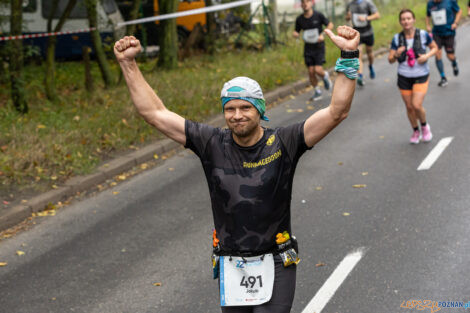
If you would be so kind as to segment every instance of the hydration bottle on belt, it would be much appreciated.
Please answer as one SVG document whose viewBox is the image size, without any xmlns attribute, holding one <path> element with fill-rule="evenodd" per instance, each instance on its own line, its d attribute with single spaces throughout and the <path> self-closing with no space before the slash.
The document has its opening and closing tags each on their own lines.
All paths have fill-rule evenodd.
<svg viewBox="0 0 470 313">
<path fill-rule="evenodd" d="M 216 236 L 216 230 L 213 230 L 213 250 L 212 259 L 213 275 L 213 279 L 217 279 L 219 276 L 219 255 L 216 255 L 220 252 L 220 248 L 219 241 Z"/>
<path fill-rule="evenodd" d="M 281 234 L 279 232 L 276 236 L 276 241 L 278 248 L 279 254 L 282 260 L 285 268 L 293 264 L 297 264 L 301 261 L 294 247 L 295 237 L 290 238 L 289 232 L 285 231 Z"/>
</svg>

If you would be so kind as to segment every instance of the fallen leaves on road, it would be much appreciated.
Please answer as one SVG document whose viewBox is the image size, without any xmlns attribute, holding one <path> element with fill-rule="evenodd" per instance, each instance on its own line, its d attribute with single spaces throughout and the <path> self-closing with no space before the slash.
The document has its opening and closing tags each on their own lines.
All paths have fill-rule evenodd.
<svg viewBox="0 0 470 313">
<path fill-rule="evenodd" d="M 55 216 L 56 212 L 55 210 L 45 210 L 45 211 L 34 213 L 33 214 L 34 217 L 38 216 L 40 217 L 51 216 Z"/>
<path fill-rule="evenodd" d="M 154 154 L 153 157 L 155 159 L 159 159 L 159 158 L 158 154 Z"/>
<path fill-rule="evenodd" d="M 307 108 L 309 110 L 314 110 L 314 106 L 310 105 L 308 105 Z"/>
<path fill-rule="evenodd" d="M 169 171 L 174 171 L 176 169 L 172 168 L 168 168 Z"/>
<path fill-rule="evenodd" d="M 286 111 L 289 113 L 295 112 L 299 112 L 299 113 L 304 111 L 302 110 L 304 109 L 287 109 Z"/>
<path fill-rule="evenodd" d="M 362 174 L 361 172 L 362 176 L 367 176 L 368 174 L 368 172 L 362 172 Z"/>
<path fill-rule="evenodd" d="M 349 212 L 345 212 L 341 215 L 346 216 L 350 216 L 350 213 Z"/>
<path fill-rule="evenodd" d="M 318 190 L 322 190 L 324 188 L 322 186 L 318 186 L 314 189 Z"/>
<path fill-rule="evenodd" d="M 118 174 L 117 179 L 123 181 L 124 179 L 125 181 L 127 177 L 124 175 L 119 175 Z"/>
<path fill-rule="evenodd" d="M 152 284 L 155 286 L 161 286 L 162 284 L 157 282 Z"/>
<path fill-rule="evenodd" d="M 49 203 L 46 208 L 46 209 L 40 212 L 34 213 L 32 215 L 33 217 L 37 217 L 37 216 L 41 217 L 50 216 L 55 216 L 56 214 L 56 206 L 50 203 Z"/>
<path fill-rule="evenodd" d="M 365 184 L 355 184 L 351 186 L 354 188 L 365 188 L 368 186 Z"/>
<path fill-rule="evenodd" d="M 343 162 L 338 162 L 338 165 L 341 165 L 339 166 L 343 165 Z"/>
<path fill-rule="evenodd" d="M 140 165 L 140 168 L 143 169 L 147 169 L 148 165 L 147 163 L 144 163 Z"/>
<path fill-rule="evenodd" d="M 326 264 L 322 262 L 320 262 L 316 264 L 315 267 L 319 267 L 326 266 Z"/>
<path fill-rule="evenodd" d="M 25 252 L 18 250 L 17 249 L 16 254 L 19 256 L 25 255 Z"/>
<path fill-rule="evenodd" d="M 0 267 L 4 267 L 7 266 L 8 263 L 6 262 L 0 262 Z"/>
<path fill-rule="evenodd" d="M 116 195 L 120 193 L 119 191 L 115 191 L 114 190 L 113 195 Z"/>
</svg>

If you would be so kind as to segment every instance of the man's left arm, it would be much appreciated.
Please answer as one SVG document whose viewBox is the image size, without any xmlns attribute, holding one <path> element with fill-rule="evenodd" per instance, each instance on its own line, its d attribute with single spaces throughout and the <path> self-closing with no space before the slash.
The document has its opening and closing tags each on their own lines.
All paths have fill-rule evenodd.
<svg viewBox="0 0 470 313">
<path fill-rule="evenodd" d="M 304 134 L 305 142 L 308 147 L 312 147 L 323 138 L 341 122 L 347 117 L 351 104 L 355 90 L 356 84 L 356 80 L 347 78 L 343 73 L 338 73 L 335 83 L 330 106 L 315 113 L 307 119 L 304 125 Z M 357 50 L 359 43 L 359 33 L 355 30 L 347 26 L 339 26 L 337 30 L 338 34 L 337 36 L 330 30 L 326 28 L 325 32 L 330 38 L 336 46 L 342 50 L 349 51 L 353 51 Z"/>
<path fill-rule="evenodd" d="M 371 21 L 376 20 L 380 18 L 380 14 L 375 4 L 371 1 L 368 2 L 370 12 L 371 12 L 366 18 L 367 21 Z"/>
<path fill-rule="evenodd" d="M 454 12 L 456 12 L 455 18 L 453 23 L 451 27 L 454 31 L 457 28 L 460 21 L 462 15 L 462 11 L 459 6 L 457 2 L 458 1 L 453 1 L 453 4 L 452 2 Z"/>
</svg>

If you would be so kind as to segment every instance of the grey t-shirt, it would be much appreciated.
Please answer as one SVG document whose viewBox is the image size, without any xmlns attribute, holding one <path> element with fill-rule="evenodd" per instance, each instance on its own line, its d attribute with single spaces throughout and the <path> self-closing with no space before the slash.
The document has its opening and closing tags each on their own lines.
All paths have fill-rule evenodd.
<svg viewBox="0 0 470 313">
<path fill-rule="evenodd" d="M 347 11 L 351 12 L 351 17 L 353 24 L 354 29 L 358 30 L 361 36 L 368 36 L 373 35 L 373 29 L 369 20 L 364 22 L 358 20 L 358 16 L 368 16 L 377 12 L 377 8 L 374 3 L 370 0 L 354 0 L 348 4 L 346 10 Z"/>
</svg>

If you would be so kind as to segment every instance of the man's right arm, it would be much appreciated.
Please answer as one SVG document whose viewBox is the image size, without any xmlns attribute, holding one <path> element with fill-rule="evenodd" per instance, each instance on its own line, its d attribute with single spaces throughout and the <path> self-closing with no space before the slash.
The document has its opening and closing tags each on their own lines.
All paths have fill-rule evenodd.
<svg viewBox="0 0 470 313">
<path fill-rule="evenodd" d="M 185 126 L 185 119 L 177 114 L 168 110 L 160 99 L 144 78 L 135 60 L 136 55 L 141 51 L 140 42 L 133 36 L 126 36 L 115 43 L 114 52 L 122 70 L 125 79 L 133 102 L 139 114 L 144 118 L 146 122 L 153 126 L 170 138 L 183 145 L 186 143 Z"/>
</svg>

